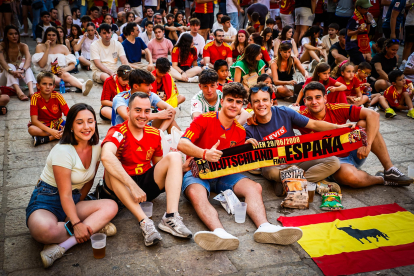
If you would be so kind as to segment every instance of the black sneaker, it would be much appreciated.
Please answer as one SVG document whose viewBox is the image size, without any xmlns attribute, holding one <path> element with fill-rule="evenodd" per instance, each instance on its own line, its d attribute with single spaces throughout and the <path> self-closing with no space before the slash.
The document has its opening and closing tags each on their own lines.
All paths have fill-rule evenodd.
<svg viewBox="0 0 414 276">
<path fill-rule="evenodd" d="M 37 146 L 43 144 L 48 143 L 50 140 L 48 136 L 35 136 L 34 139 L 34 146 Z"/>
<path fill-rule="evenodd" d="M 389 171 L 384 172 L 378 172 L 377 171 L 376 176 L 380 176 L 384 178 L 384 185 L 391 186 L 408 186 L 412 183 L 414 182 L 414 179 L 411 178 L 405 175 L 396 168 L 392 167 Z"/>
</svg>

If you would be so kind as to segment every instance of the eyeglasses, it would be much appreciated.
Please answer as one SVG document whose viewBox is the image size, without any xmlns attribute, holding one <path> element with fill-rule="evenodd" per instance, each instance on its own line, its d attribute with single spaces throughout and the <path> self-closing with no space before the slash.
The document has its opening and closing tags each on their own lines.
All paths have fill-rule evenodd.
<svg viewBox="0 0 414 276">
<path fill-rule="evenodd" d="M 264 92 L 267 92 L 268 91 L 270 87 L 269 86 L 265 86 L 261 87 L 255 86 L 256 87 L 252 87 L 251 90 L 253 93 L 256 93 L 260 90 Z"/>
</svg>

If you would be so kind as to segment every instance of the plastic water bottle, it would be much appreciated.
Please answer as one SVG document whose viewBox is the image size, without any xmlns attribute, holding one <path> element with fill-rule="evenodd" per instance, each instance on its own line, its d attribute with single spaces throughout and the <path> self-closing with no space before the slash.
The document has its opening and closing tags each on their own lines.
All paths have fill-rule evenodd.
<svg viewBox="0 0 414 276">
<path fill-rule="evenodd" d="M 375 28 L 377 25 L 376 21 L 374 20 L 376 19 L 374 19 L 372 14 L 368 12 L 367 14 L 367 18 L 369 22 L 370 22 L 372 27 Z"/>
<path fill-rule="evenodd" d="M 370 87 L 369 86 L 366 92 L 369 99 L 370 100 L 371 100 L 372 94 L 372 88 Z"/>
<path fill-rule="evenodd" d="M 61 94 L 65 93 L 65 83 L 63 79 L 61 79 L 59 87 L 60 87 L 60 92 Z"/>
</svg>

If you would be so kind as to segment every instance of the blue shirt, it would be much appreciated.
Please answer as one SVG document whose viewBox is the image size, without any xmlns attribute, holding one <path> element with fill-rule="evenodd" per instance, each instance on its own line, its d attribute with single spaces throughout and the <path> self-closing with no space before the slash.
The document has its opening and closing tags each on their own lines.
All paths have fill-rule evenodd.
<svg viewBox="0 0 414 276">
<path fill-rule="evenodd" d="M 390 23 L 391 15 L 393 10 L 398 11 L 399 13 L 397 17 L 395 28 L 399 30 L 400 26 L 403 22 L 404 15 L 403 15 L 406 4 L 406 0 L 392 0 L 383 23 L 382 28 L 386 28 L 389 29 L 391 28 Z"/>
<path fill-rule="evenodd" d="M 286 137 L 290 137 L 295 136 L 293 129 L 293 125 L 300 128 L 306 126 L 310 119 L 302 115 L 290 108 L 283 106 L 279 107 L 273 106 L 271 108 L 272 116 L 271 120 L 267 124 L 249 125 L 245 124 L 244 127 L 246 131 L 246 140 L 250 138 L 254 138 L 258 141 L 269 140 Z"/>
<path fill-rule="evenodd" d="M 346 33 L 345 39 L 346 37 L 345 50 L 350 50 L 354 48 L 359 49 L 357 37 L 359 35 L 355 35 L 351 37 Z M 354 16 L 349 19 L 346 29 L 348 30 L 355 31 L 361 26 L 360 21 L 355 19 L 355 16 Z M 367 34 L 367 32 L 361 32 L 363 33 L 358 33 L 361 34 Z M 366 23 L 367 25 L 370 23 Z"/>
<path fill-rule="evenodd" d="M 130 91 L 126 91 L 120 93 L 113 98 L 112 114 L 112 118 L 111 122 L 112 126 L 114 126 L 118 124 L 125 122 L 124 121 L 120 115 L 118 114 L 117 109 L 122 106 L 128 106 L 130 97 L 131 96 Z M 157 106 L 158 102 L 162 101 L 161 100 L 158 95 L 152 92 L 150 92 L 149 98 L 151 103 L 151 107 L 154 108 Z"/>
<path fill-rule="evenodd" d="M 141 38 L 137 37 L 134 44 L 133 44 L 126 39 L 122 42 L 126 55 L 127 58 L 129 63 L 132 63 L 141 62 L 141 57 L 142 53 L 141 51 L 146 49 L 147 47 L 143 40 Z"/>
</svg>

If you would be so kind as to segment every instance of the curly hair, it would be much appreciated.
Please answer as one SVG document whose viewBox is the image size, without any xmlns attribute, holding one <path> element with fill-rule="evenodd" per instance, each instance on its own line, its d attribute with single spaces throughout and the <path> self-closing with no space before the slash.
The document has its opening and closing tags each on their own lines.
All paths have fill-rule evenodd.
<svg viewBox="0 0 414 276">
<path fill-rule="evenodd" d="M 227 97 L 225 96 L 231 96 L 235 98 L 239 98 L 246 99 L 248 95 L 247 91 L 241 83 L 235 82 L 230 82 L 232 83 L 228 83 L 223 86 L 223 99 Z"/>
<path fill-rule="evenodd" d="M 195 48 L 193 47 L 191 47 L 191 45 L 193 41 L 193 37 L 192 35 L 188 33 L 184 33 L 179 40 L 175 47 L 179 49 L 180 61 L 183 62 L 187 60 L 190 53 L 195 56 L 197 55 L 197 52 Z"/>
</svg>

